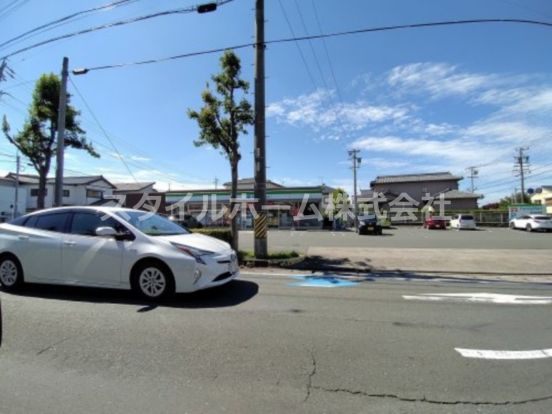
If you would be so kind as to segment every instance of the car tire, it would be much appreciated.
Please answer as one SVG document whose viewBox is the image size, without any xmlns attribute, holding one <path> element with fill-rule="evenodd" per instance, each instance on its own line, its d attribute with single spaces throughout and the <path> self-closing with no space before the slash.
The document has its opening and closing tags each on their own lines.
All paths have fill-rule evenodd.
<svg viewBox="0 0 552 414">
<path fill-rule="evenodd" d="M 131 287 L 135 294 L 148 301 L 164 301 L 172 297 L 175 292 L 175 284 L 173 275 L 169 268 L 163 263 L 159 261 L 147 261 L 139 264 L 133 269 L 131 277 Z"/>
<path fill-rule="evenodd" d="M 528 232 L 532 232 L 533 230 L 531 224 L 527 224 L 526 227 L 526 231 Z"/>
<path fill-rule="evenodd" d="M 509 225 L 510 229 L 514 230 L 515 229 L 515 225 L 512 221 Z"/>
<path fill-rule="evenodd" d="M 10 254 L 6 254 L 0 257 L 0 284 L 5 291 L 10 292 L 16 291 L 21 288 L 24 283 L 24 279 L 23 270 L 21 265 L 18 259 L 14 256 Z"/>
</svg>

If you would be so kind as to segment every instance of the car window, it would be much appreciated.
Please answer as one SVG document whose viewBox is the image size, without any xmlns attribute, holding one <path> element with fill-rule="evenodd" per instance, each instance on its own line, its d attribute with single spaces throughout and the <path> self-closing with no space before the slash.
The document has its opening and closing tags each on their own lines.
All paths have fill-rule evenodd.
<svg viewBox="0 0 552 414">
<path fill-rule="evenodd" d="M 36 227 L 36 224 L 38 217 L 37 215 L 35 215 L 28 217 L 28 219 L 24 222 L 24 226 L 27 227 L 32 228 Z"/>
<path fill-rule="evenodd" d="M 462 215 L 461 219 L 462 218 L 464 220 L 474 220 L 474 217 L 470 215 Z"/>
<path fill-rule="evenodd" d="M 152 236 L 160 236 L 175 235 L 188 234 L 189 232 L 177 224 L 159 215 L 150 212 L 134 211 L 122 211 L 115 214 L 145 234 Z"/>
<path fill-rule="evenodd" d="M 534 216 L 534 219 L 539 220 L 550 220 L 550 217 L 542 215 L 538 216 Z"/>
<path fill-rule="evenodd" d="M 29 217 L 30 216 L 22 216 L 9 221 L 9 223 L 8 224 L 20 226 L 24 226 L 25 223 Z"/>
<path fill-rule="evenodd" d="M 71 235 L 72 234 L 91 236 L 96 236 L 95 230 L 99 227 L 111 227 L 120 232 L 126 231 L 126 228 L 116 220 L 110 217 L 106 217 L 100 214 L 82 212 L 78 212 L 73 214 L 70 230 Z"/>
<path fill-rule="evenodd" d="M 66 223 L 69 216 L 69 213 L 57 213 L 53 214 L 49 214 L 39 215 L 37 217 L 36 223 L 33 227 L 44 230 L 52 231 L 57 232 L 64 232 L 66 227 Z"/>
</svg>

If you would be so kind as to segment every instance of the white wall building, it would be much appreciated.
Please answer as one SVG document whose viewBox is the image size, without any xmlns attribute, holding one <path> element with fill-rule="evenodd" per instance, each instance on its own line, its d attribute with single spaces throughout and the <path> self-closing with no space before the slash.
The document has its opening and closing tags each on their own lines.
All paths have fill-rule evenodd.
<svg viewBox="0 0 552 414">
<path fill-rule="evenodd" d="M 63 196 L 63 206 L 84 205 L 90 205 L 112 196 L 115 186 L 102 176 L 64 177 Z M 19 174 L 19 194 L 21 199 L 25 200 L 23 207 L 19 211 L 20 214 L 37 209 L 38 181 L 38 176 Z M 45 208 L 49 208 L 53 206 L 54 202 L 54 178 L 47 178 L 47 193 L 45 199 Z M 10 173 L 5 179 L 15 181 L 15 173 Z"/>
<path fill-rule="evenodd" d="M 0 178 L 0 222 L 6 221 L 11 219 L 14 212 L 15 195 L 16 189 L 15 180 L 7 178 Z M 26 191 L 20 188 L 18 196 L 18 207 L 17 211 L 23 214 L 26 210 Z"/>
</svg>

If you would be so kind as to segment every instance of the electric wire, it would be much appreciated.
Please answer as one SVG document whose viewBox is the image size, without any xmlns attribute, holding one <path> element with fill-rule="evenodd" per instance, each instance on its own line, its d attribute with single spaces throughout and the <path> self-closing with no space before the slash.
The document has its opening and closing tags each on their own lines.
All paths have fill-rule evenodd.
<svg viewBox="0 0 552 414">
<path fill-rule="evenodd" d="M 99 121 L 94 112 L 70 76 L 69 75 L 69 79 L 73 87 L 77 93 L 91 115 L 101 130 L 108 141 L 111 145 L 113 149 L 117 154 L 121 162 L 123 163 L 129 174 L 134 180 L 135 182 L 139 182 L 134 175 L 126 162 L 113 142 L 109 135 L 105 129 Z"/>
<path fill-rule="evenodd" d="M 162 17 L 178 14 L 186 14 L 195 12 L 198 10 L 198 6 L 191 6 L 189 7 L 163 11 L 141 16 L 117 21 L 93 27 L 88 28 L 58 36 L 30 45 L 0 57 L 1 60 L 11 57 L 32 49 L 51 43 L 97 31 L 115 27 L 122 26 L 152 19 Z M 223 5 L 231 2 L 235 0 L 220 0 L 217 4 L 217 6 Z"/>
<path fill-rule="evenodd" d="M 457 20 L 407 24 L 366 28 L 353 30 L 314 35 L 275 39 L 265 41 L 265 45 L 285 43 L 318 39 L 323 39 L 348 36 L 368 33 L 410 29 L 465 25 L 498 23 L 513 24 L 523 24 L 534 25 L 552 28 L 552 22 L 522 19 L 494 19 L 481 19 Z M 85 68 L 87 71 L 104 70 L 132 66 L 159 63 L 192 57 L 224 52 L 228 50 L 237 50 L 256 46 L 255 42 L 245 43 L 193 52 L 185 53 L 162 58 L 115 64 L 97 66 Z"/>
<path fill-rule="evenodd" d="M 137 0 L 119 0 L 110 3 L 84 10 L 67 15 L 36 27 L 7 40 L 1 43 L 0 44 L 0 49 L 1 49 L 21 39 L 30 37 L 30 35 L 35 34 L 40 31 L 42 33 L 47 29 L 51 29 L 70 22 L 76 18 L 107 9 L 113 9 L 120 6 L 136 2 Z"/>
</svg>

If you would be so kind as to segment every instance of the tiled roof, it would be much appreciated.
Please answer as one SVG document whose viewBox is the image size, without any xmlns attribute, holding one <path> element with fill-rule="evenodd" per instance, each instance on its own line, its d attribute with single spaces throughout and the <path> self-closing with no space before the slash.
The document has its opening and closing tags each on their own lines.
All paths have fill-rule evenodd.
<svg viewBox="0 0 552 414">
<path fill-rule="evenodd" d="M 110 186 L 115 187 L 106 179 L 101 175 L 96 175 L 94 176 L 64 176 L 63 181 L 64 185 L 86 185 L 101 180 L 107 182 Z M 39 181 L 39 177 L 37 175 L 23 174 L 19 174 L 19 182 L 22 184 L 33 184 L 38 185 Z M 16 179 L 16 173 L 10 173 L 5 177 L 11 179 Z M 51 184 L 55 183 L 55 178 L 51 177 L 47 179 L 47 183 Z"/>
<path fill-rule="evenodd" d="M 395 175 L 377 176 L 376 179 L 371 182 L 371 185 L 378 184 L 401 183 L 433 181 L 460 180 L 464 177 L 454 175 L 449 172 L 438 172 L 436 173 L 415 174 Z"/>
<path fill-rule="evenodd" d="M 152 186 L 156 183 L 154 182 L 132 182 L 128 183 L 114 183 L 112 184 L 116 187 L 116 191 L 139 191 L 151 186 Z"/>
<path fill-rule="evenodd" d="M 484 197 L 480 194 L 479 194 L 468 192 L 457 190 L 450 190 L 445 192 L 444 191 L 445 199 L 461 199 L 472 198 L 476 198 L 478 199 Z"/>
</svg>

